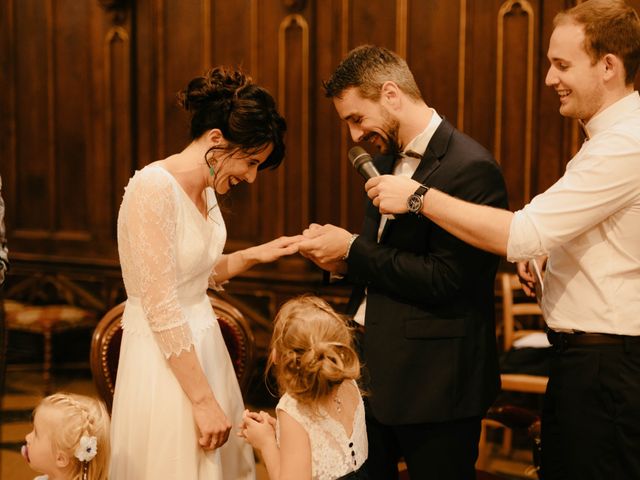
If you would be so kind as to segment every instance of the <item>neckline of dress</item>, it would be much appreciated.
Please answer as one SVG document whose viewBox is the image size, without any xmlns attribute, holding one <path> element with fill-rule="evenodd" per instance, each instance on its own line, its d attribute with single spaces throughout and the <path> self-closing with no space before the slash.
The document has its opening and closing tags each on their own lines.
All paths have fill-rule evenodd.
<svg viewBox="0 0 640 480">
<path fill-rule="evenodd" d="M 204 191 L 205 195 L 205 205 L 207 209 L 207 213 L 204 215 L 198 208 L 194 202 L 189 196 L 175 176 L 172 173 L 162 166 L 158 164 L 154 164 L 149 167 L 154 167 L 159 169 L 166 173 L 172 180 L 187 200 L 198 217 L 208 225 L 210 223 L 209 220 L 213 221 L 209 214 L 209 195 L 208 190 L 211 190 L 211 187 L 207 186 Z M 213 192 L 216 199 L 216 205 L 210 208 L 215 208 L 217 205 L 217 199 L 215 196 L 215 192 Z"/>
<path fill-rule="evenodd" d="M 363 399 L 359 398 L 353 413 L 353 418 L 351 424 L 351 434 L 349 435 L 345 426 L 338 419 L 334 418 L 324 406 L 320 406 L 320 410 L 324 413 L 324 416 L 332 422 L 339 427 L 340 431 L 344 434 L 346 438 L 350 441 L 352 440 L 356 432 L 356 425 L 362 404 L 362 400 Z"/>
</svg>

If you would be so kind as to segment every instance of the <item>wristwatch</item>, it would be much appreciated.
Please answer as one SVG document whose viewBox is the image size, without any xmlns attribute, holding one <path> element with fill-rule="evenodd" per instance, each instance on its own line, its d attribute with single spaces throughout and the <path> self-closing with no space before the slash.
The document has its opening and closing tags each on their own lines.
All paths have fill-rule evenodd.
<svg viewBox="0 0 640 480">
<path fill-rule="evenodd" d="M 420 214 L 423 206 L 423 198 L 426 193 L 430 188 L 421 184 L 418 189 L 414 193 L 408 197 L 407 202 L 407 208 L 410 213 Z"/>
</svg>

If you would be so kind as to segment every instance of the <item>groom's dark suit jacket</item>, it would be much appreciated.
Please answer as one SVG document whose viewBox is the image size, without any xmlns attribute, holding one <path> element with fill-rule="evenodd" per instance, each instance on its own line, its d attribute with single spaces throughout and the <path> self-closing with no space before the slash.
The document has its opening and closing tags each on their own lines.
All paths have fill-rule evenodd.
<svg viewBox="0 0 640 480">
<path fill-rule="evenodd" d="M 494 281 L 499 258 L 470 246 L 451 235 L 422 215 L 402 214 L 387 222 L 379 243 L 376 238 L 381 215 L 369 200 L 361 234 L 352 245 L 348 259 L 348 280 L 356 285 L 349 302 L 348 313 L 354 314 L 367 288 L 367 299 L 363 345 L 364 383 L 372 413 L 383 424 L 396 425 L 443 421 L 484 415 L 499 390 L 499 379 L 494 320 Z M 457 130 L 444 118 L 431 140 L 413 178 L 421 183 L 467 201 L 507 209 L 506 189 L 500 169 L 490 153 L 475 141 Z M 374 161 L 381 174 L 392 173 L 395 160 L 390 156 L 377 156 Z"/>
</svg>

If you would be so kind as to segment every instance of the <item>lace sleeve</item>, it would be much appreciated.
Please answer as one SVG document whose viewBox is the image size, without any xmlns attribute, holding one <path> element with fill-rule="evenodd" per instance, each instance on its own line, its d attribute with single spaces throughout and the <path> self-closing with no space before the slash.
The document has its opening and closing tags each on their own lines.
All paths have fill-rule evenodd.
<svg viewBox="0 0 640 480">
<path fill-rule="evenodd" d="M 216 282 L 215 277 L 217 273 L 216 270 L 215 266 L 214 266 L 209 275 L 208 280 L 208 284 L 209 288 L 210 288 L 217 291 L 224 291 L 224 285 L 226 285 L 230 281 L 226 280 L 220 283 Z"/>
<path fill-rule="evenodd" d="M 172 184 L 166 173 L 158 169 L 148 168 L 139 173 L 139 181 L 129 189 L 130 197 L 124 206 L 124 216 L 126 220 L 130 247 L 129 258 L 136 283 L 135 290 L 140 297 L 143 309 L 153 332 L 165 357 L 178 354 L 184 350 L 189 350 L 193 342 L 190 329 L 178 300 L 177 291 L 176 233 L 178 210 L 176 195 Z"/>
</svg>

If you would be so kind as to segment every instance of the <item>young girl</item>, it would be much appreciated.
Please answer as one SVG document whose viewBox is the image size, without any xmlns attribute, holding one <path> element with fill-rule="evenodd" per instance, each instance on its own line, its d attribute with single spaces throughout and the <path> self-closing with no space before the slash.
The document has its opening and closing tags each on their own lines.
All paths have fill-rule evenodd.
<svg viewBox="0 0 640 480">
<path fill-rule="evenodd" d="M 64 393 L 57 393 L 43 399 L 34 411 L 33 429 L 26 437 L 26 444 L 22 448 L 22 454 L 33 470 L 45 474 L 36 478 L 36 480 L 106 480 L 108 475 L 108 461 L 110 453 L 109 432 L 109 416 L 103 403 L 95 399 L 86 396 Z"/>
<path fill-rule="evenodd" d="M 303 480 L 366 479 L 361 467 L 367 458 L 368 448 L 363 402 L 356 381 L 359 375 L 360 363 L 352 345 L 351 332 L 341 317 L 321 298 L 305 296 L 288 301 L 276 316 L 267 371 L 273 368 L 282 397 L 276 407 L 277 421 L 264 412 L 245 412 L 239 435 L 243 437 L 255 448 L 261 451 L 271 480 L 294 479 Z"/>
</svg>

